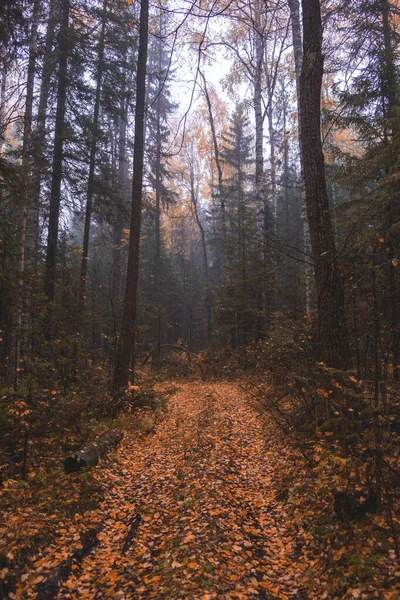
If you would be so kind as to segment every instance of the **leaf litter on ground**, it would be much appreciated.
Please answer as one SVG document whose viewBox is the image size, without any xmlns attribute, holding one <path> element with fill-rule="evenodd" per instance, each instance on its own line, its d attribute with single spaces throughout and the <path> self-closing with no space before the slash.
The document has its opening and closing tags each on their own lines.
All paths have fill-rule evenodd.
<svg viewBox="0 0 400 600">
<path fill-rule="evenodd" d="M 83 531 L 93 528 L 97 531 L 97 545 L 78 562 L 72 565 L 67 579 L 61 581 L 57 597 L 84 600 L 106 598 L 131 599 L 157 598 L 210 600 L 215 598 L 300 600 L 328 598 L 397 598 L 395 586 L 381 592 L 367 582 L 360 586 L 341 580 L 335 591 L 326 572 L 327 559 L 314 542 L 314 536 L 307 524 L 307 518 L 314 508 L 303 501 L 299 504 L 279 500 L 280 481 L 302 482 L 305 471 L 300 457 L 275 432 L 270 435 L 258 413 L 249 405 L 246 395 L 231 383 L 191 383 L 179 383 L 179 389 L 170 399 L 167 415 L 150 436 L 141 436 L 128 432 L 118 450 L 92 472 L 97 484 L 103 488 L 104 500 L 100 507 L 76 516 L 76 520 L 60 529 L 60 535 L 50 546 L 39 551 L 22 576 L 11 598 L 35 598 L 62 561 L 68 560 L 81 548 Z M 333 548 L 329 558 L 335 568 L 348 551 Z"/>
</svg>

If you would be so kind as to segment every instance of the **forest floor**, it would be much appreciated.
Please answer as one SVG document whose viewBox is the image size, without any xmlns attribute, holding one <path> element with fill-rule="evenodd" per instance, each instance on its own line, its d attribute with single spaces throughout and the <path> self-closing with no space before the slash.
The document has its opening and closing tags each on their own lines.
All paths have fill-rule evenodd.
<svg viewBox="0 0 400 600">
<path fill-rule="evenodd" d="M 355 552 L 352 529 L 349 543 L 344 541 L 349 532 L 348 525 L 337 522 L 331 514 L 325 522 L 316 523 L 315 529 L 332 531 L 324 552 L 315 543 L 315 533 L 306 526 L 307 499 L 301 507 L 295 507 L 290 495 L 302 481 L 303 466 L 299 457 L 249 403 L 245 393 L 236 385 L 229 383 L 180 383 L 170 398 L 166 411 L 149 435 L 138 435 L 137 431 L 127 432 L 119 448 L 92 471 L 104 493 L 102 502 L 98 507 L 76 515 L 71 522 L 57 520 L 52 544 L 38 551 L 25 570 L 11 598 L 135 599 L 156 598 L 182 599 L 247 598 L 271 599 L 400 598 L 394 582 L 399 574 L 385 552 L 373 560 L 379 565 L 381 560 L 380 582 L 375 572 L 359 571 L 350 565 L 348 553 Z M 361 540 L 360 554 L 366 556 L 376 542 Z M 58 593 L 52 585 L 57 578 L 62 580 Z M 282 495 L 284 481 L 291 491 Z"/>
</svg>

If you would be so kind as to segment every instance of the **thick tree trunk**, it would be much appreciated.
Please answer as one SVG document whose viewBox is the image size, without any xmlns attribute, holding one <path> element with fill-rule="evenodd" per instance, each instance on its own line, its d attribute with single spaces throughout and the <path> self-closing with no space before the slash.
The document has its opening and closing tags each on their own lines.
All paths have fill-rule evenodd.
<svg viewBox="0 0 400 600">
<path fill-rule="evenodd" d="M 148 21 L 149 5 L 148 0 L 141 0 L 141 6 L 139 36 L 139 47 L 137 67 L 134 151 L 132 198 L 132 205 L 127 278 L 121 332 L 121 336 L 114 378 L 114 388 L 116 393 L 127 386 L 129 379 L 129 369 L 131 358 L 134 352 L 134 334 L 137 306 L 137 290 L 139 270 L 139 254 L 142 199 L 144 152 L 144 135 L 145 113 L 146 83 L 147 52 L 148 48 Z"/>
<path fill-rule="evenodd" d="M 64 469 L 66 473 L 71 473 L 76 472 L 85 467 L 94 467 L 102 457 L 113 448 L 119 444 L 123 436 L 123 432 L 118 429 L 109 429 L 102 434 L 95 440 L 88 443 L 79 450 L 65 459 L 64 464 Z"/>
<path fill-rule="evenodd" d="M 44 282 L 44 290 L 50 305 L 54 304 L 55 294 L 55 285 L 60 206 L 63 155 L 65 111 L 66 104 L 67 84 L 68 49 L 69 45 L 68 38 L 68 28 L 69 20 L 70 0 L 64 0 L 62 4 L 62 16 L 59 35 L 59 65 L 57 99 L 56 118 L 54 138 L 53 159 L 50 199 L 50 207 L 48 232 L 46 258 Z"/>
<path fill-rule="evenodd" d="M 300 101 L 301 135 L 300 139 L 306 195 L 307 210 L 312 250 L 315 262 L 315 279 L 317 295 L 318 325 L 317 354 L 319 359 L 329 366 L 337 368 L 347 368 L 350 364 L 350 352 L 348 331 L 345 317 L 343 284 L 337 262 L 333 228 L 328 200 L 321 140 L 320 106 L 323 69 L 321 12 L 319 0 L 302 0 L 303 12 L 303 62 L 300 80 Z"/>
<path fill-rule="evenodd" d="M 98 129 L 99 125 L 99 120 L 100 102 L 104 64 L 104 46 L 107 10 L 107 0 L 103 0 L 102 18 L 97 60 L 96 89 L 90 148 L 89 169 L 86 204 L 84 230 L 80 278 L 80 298 L 82 310 L 84 307 L 86 282 L 88 263 L 90 230 L 91 224 L 93 195 L 94 191 L 94 180 L 96 161 L 97 144 L 99 133 Z"/>
</svg>

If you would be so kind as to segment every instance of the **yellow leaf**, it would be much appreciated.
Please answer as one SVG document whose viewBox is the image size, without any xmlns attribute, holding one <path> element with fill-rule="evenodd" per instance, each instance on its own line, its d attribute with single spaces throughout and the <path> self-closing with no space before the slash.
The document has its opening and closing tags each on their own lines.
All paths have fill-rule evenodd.
<svg viewBox="0 0 400 600">
<path fill-rule="evenodd" d="M 333 558 L 335 561 L 339 561 L 343 555 L 346 551 L 346 547 L 344 546 L 342 546 L 342 548 L 334 554 Z"/>
</svg>

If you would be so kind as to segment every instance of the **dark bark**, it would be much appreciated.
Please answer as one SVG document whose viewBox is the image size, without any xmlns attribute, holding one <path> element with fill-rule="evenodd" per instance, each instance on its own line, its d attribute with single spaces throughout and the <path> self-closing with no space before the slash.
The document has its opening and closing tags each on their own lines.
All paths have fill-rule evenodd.
<svg viewBox="0 0 400 600">
<path fill-rule="evenodd" d="M 323 70 L 321 12 L 319 0 L 302 0 L 303 10 L 303 62 L 300 80 L 300 104 L 301 132 L 300 141 L 306 197 L 307 210 L 312 250 L 315 262 L 315 279 L 317 295 L 318 334 L 317 343 L 317 357 L 329 366 L 339 368 L 348 368 L 350 364 L 350 352 L 348 331 L 345 317 L 343 284 L 337 261 L 334 233 L 328 201 L 321 138 L 320 107 Z"/>
<path fill-rule="evenodd" d="M 397 194 L 391 192 L 387 205 L 387 228 L 389 232 L 387 242 L 389 250 L 387 254 L 388 264 L 387 284 L 391 326 L 391 346 L 393 365 L 393 380 L 400 381 L 400 312 L 399 308 L 400 298 L 400 293 L 397 269 L 393 263 L 399 244 L 399 237 L 396 226 L 400 218 Z M 388 137 L 399 135 L 398 119 L 395 112 L 398 107 L 398 84 L 396 73 L 395 59 L 392 44 L 392 32 L 389 18 L 390 8 L 388 0 L 381 0 L 381 11 L 384 54 L 384 60 L 382 76 L 382 94 L 386 107 L 385 143 L 389 143 Z"/>
<path fill-rule="evenodd" d="M 48 231 L 44 283 L 44 290 L 50 305 L 53 304 L 55 297 L 55 283 L 57 256 L 59 221 L 61 193 L 61 187 L 62 173 L 65 115 L 67 86 L 68 48 L 69 50 L 68 33 L 69 14 L 70 6 L 70 0 L 64 0 L 62 4 L 62 16 L 59 35 L 59 65 L 57 99 L 56 117 L 54 139 L 52 174 L 50 197 L 50 207 Z"/>
<path fill-rule="evenodd" d="M 299 3 L 299 0 L 289 0 L 289 4 L 291 17 L 292 33 L 293 46 L 296 81 L 296 91 L 298 114 L 298 128 L 299 140 L 301 133 L 300 95 L 300 79 L 303 59 L 302 38 Z M 302 161 L 302 157 L 300 154 L 301 174 L 302 213 L 303 223 L 304 251 L 307 256 L 311 255 L 308 221 L 307 222 L 305 193 Z M 305 311 L 307 315 L 311 314 L 311 290 L 312 268 L 308 261 L 307 261 L 304 267 L 305 273 Z"/>
<path fill-rule="evenodd" d="M 36 126 L 32 136 L 32 143 L 34 166 L 31 188 L 31 201 L 28 213 L 27 246 L 30 251 L 37 250 L 39 239 L 39 221 L 41 180 L 46 167 L 46 162 L 44 154 L 44 150 L 46 134 L 46 123 L 51 80 L 55 65 L 53 49 L 55 34 L 55 29 L 60 12 L 59 0 L 50 0 L 49 13 L 46 32 L 44 54 L 40 89 L 38 110 L 36 120 Z"/>
<path fill-rule="evenodd" d="M 80 297 L 82 309 L 84 307 L 85 293 L 88 262 L 90 230 L 92 213 L 92 208 L 94 188 L 94 180 L 96 160 L 97 144 L 99 133 L 98 129 L 99 124 L 100 99 L 101 95 L 103 71 L 104 69 L 104 45 L 107 10 L 107 0 L 103 0 L 103 4 L 101 28 L 99 40 L 97 62 L 96 85 L 95 103 L 94 108 L 90 148 L 89 169 L 87 191 L 85 217 L 83 242 L 81 266 L 80 279 Z"/>
<path fill-rule="evenodd" d="M 97 439 L 87 444 L 82 448 L 65 459 L 64 464 L 64 469 L 66 473 L 71 473 L 76 472 L 85 467 L 92 467 L 96 465 L 101 457 L 102 457 L 113 448 L 119 444 L 123 436 L 122 430 L 117 429 L 109 429 L 98 437 Z"/>
<path fill-rule="evenodd" d="M 269 233 L 264 229 L 267 222 L 266 216 L 270 212 L 265 192 L 263 139 L 264 135 L 264 117 L 262 102 L 262 79 L 264 68 L 265 33 L 261 25 L 260 6 L 257 1 L 254 10 L 254 20 L 251 32 L 254 46 L 253 97 L 255 124 L 255 175 L 256 209 L 257 226 L 265 237 L 263 248 L 263 278 L 261 286 L 257 293 L 257 306 L 259 314 L 257 319 L 255 336 L 257 340 L 264 339 L 267 326 L 270 320 L 269 315 L 268 273 L 271 269 L 271 257 L 266 242 Z"/>
<path fill-rule="evenodd" d="M 119 203 L 116 209 L 115 220 L 113 227 L 113 259 L 112 282 L 112 293 L 114 298 L 120 299 L 123 295 L 122 274 L 121 247 L 121 242 L 123 231 L 124 213 L 122 204 L 126 197 L 127 179 L 126 142 L 126 132 L 128 113 L 128 103 L 126 99 L 122 100 L 122 114 L 119 121 L 118 159 L 118 177 Z M 127 89 L 124 85 L 124 91 Z M 124 84 L 126 80 L 124 76 Z"/>
<path fill-rule="evenodd" d="M 22 319 L 24 288 L 24 280 L 27 224 L 27 215 L 29 203 L 29 185 L 32 127 L 33 100 L 35 73 L 36 69 L 37 41 L 38 37 L 38 24 L 40 8 L 40 0 L 35 0 L 33 8 L 31 34 L 27 75 L 27 88 L 25 101 L 24 128 L 22 150 L 22 200 L 20 208 L 19 221 L 18 266 L 18 294 L 16 310 L 15 353 L 14 390 L 18 390 L 19 371 L 22 337 Z"/>
<path fill-rule="evenodd" d="M 3 67 L 1 74 L 0 98 L 0 150 L 2 149 L 2 145 L 4 141 L 4 135 L 6 127 L 5 118 L 4 120 L 5 114 L 5 101 L 7 82 L 7 71 L 5 67 Z"/>
<path fill-rule="evenodd" d="M 218 189 L 221 212 L 221 217 L 223 241 L 223 252 L 225 252 L 226 242 L 226 209 L 223 182 L 223 176 L 220 155 L 213 114 L 211 102 L 207 87 L 207 83 L 204 74 L 200 72 L 203 82 L 203 88 L 206 100 L 208 110 L 210 127 L 212 136 L 214 151 L 214 158 L 217 170 L 218 180 Z"/>
<path fill-rule="evenodd" d="M 119 349 L 114 378 L 114 385 L 116 393 L 128 385 L 129 378 L 129 367 L 134 351 L 134 334 L 137 306 L 137 291 L 139 268 L 139 255 L 141 220 L 144 153 L 144 137 L 147 59 L 148 43 L 148 17 L 149 7 L 148 0 L 141 0 L 141 6 L 139 36 L 139 46 L 137 68 L 135 122 L 134 153 L 130 238 L 128 258 L 127 278 Z"/>
<path fill-rule="evenodd" d="M 162 88 L 157 91 L 156 110 L 156 149 L 155 172 L 155 199 L 156 203 L 155 210 L 155 275 L 154 279 L 155 299 L 157 316 L 156 319 L 156 364 L 158 369 L 160 365 L 161 345 L 161 330 L 162 326 L 161 317 L 161 233 L 160 229 L 161 213 L 161 191 L 162 187 L 161 164 L 162 137 L 161 132 L 161 108 Z M 158 72 L 160 76 L 162 72 L 163 52 L 163 45 L 161 37 L 158 44 Z"/>
</svg>

